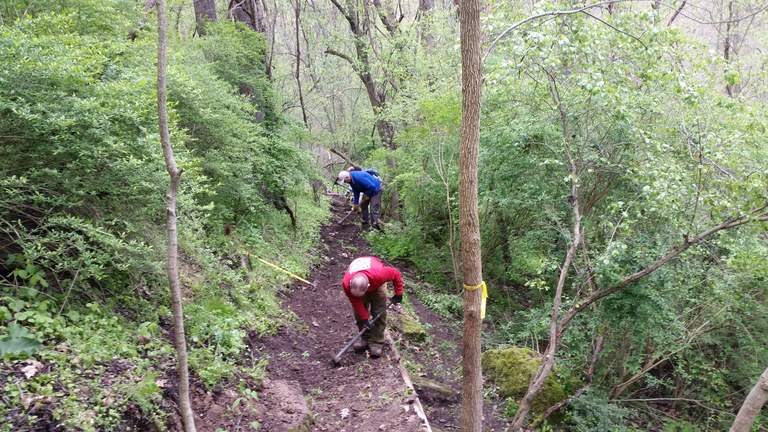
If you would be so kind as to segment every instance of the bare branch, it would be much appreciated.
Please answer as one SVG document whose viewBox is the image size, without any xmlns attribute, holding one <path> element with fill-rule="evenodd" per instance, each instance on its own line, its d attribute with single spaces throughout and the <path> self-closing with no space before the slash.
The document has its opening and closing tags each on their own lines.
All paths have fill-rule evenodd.
<svg viewBox="0 0 768 432">
<path fill-rule="evenodd" d="M 358 71 L 357 67 L 354 61 L 351 57 L 347 55 L 332 49 L 328 48 L 329 49 L 326 49 L 324 53 L 327 54 L 333 55 L 341 58 L 345 60 L 350 63 L 355 71 Z"/>
<path fill-rule="evenodd" d="M 605 338 L 605 331 L 604 329 L 595 342 L 592 357 L 587 372 L 587 381 L 585 385 L 580 388 L 572 395 L 547 408 L 531 425 L 532 430 L 533 429 L 552 414 L 564 406 L 571 401 L 576 399 L 586 392 L 591 387 L 593 380 L 595 366 L 601 352 Z"/>
<path fill-rule="evenodd" d="M 639 38 L 612 25 L 600 18 L 585 11 L 583 13 L 588 16 L 600 22 L 615 31 L 630 37 L 634 39 L 642 45 L 646 49 L 648 48 Z"/>
<path fill-rule="evenodd" d="M 677 8 L 672 16 L 668 22 L 668 26 L 671 26 L 682 10 L 687 3 L 687 0 L 683 0 L 678 8 Z"/>
<path fill-rule="evenodd" d="M 561 308 L 563 291 L 572 262 L 582 240 L 583 232 L 581 225 L 581 218 L 579 196 L 578 167 L 571 151 L 569 141 L 570 135 L 567 114 L 560 98 L 554 77 L 547 72 L 550 88 L 550 93 L 560 115 L 564 150 L 569 164 L 571 187 L 571 195 L 568 200 L 572 208 L 573 221 L 572 230 L 572 243 L 567 251 L 561 267 L 554 295 L 550 320 L 549 344 L 537 370 L 531 378 L 528 389 L 518 405 L 518 410 L 512 422 L 511 429 L 518 430 L 522 427 L 526 417 L 532 408 L 533 400 L 542 388 L 554 365 L 555 356 L 559 345 L 561 331 L 558 322 Z"/>
<path fill-rule="evenodd" d="M 492 41 L 483 57 L 483 63 L 499 42 L 511 32 L 517 28 L 529 22 L 545 17 L 553 17 L 583 13 L 587 10 L 606 5 L 612 5 L 617 3 L 634 2 L 646 2 L 649 0 L 611 0 L 588 5 L 578 9 L 558 11 L 550 11 L 530 16 L 510 26 L 501 33 Z M 739 22 L 757 15 L 768 9 L 768 4 L 744 16 L 734 18 L 723 21 L 703 21 L 682 12 L 682 6 L 676 8 L 668 4 L 661 2 L 656 2 L 656 4 L 675 11 L 673 18 L 677 18 L 677 15 L 681 15 L 699 24 L 707 25 L 732 23 Z M 594 15 L 588 14 L 591 17 L 596 18 Z M 612 29 L 619 30 L 612 26 Z M 600 20 L 604 23 L 606 21 Z"/>
<path fill-rule="evenodd" d="M 355 166 L 356 164 L 352 161 L 345 155 L 341 153 L 334 148 L 331 147 L 329 150 L 330 152 L 339 156 L 351 166 Z"/>
<path fill-rule="evenodd" d="M 564 316 L 561 325 L 559 337 L 561 337 L 571 321 L 577 314 L 585 309 L 590 305 L 601 299 L 618 291 L 636 281 L 652 273 L 670 261 L 676 258 L 691 247 L 702 242 L 713 235 L 721 231 L 741 226 L 754 221 L 764 221 L 768 220 L 768 215 L 764 211 L 766 206 L 764 205 L 752 211 L 752 215 L 738 218 L 734 220 L 726 221 L 703 232 L 692 239 L 686 237 L 682 243 L 676 246 L 669 252 L 644 269 L 637 272 L 625 278 L 614 286 L 594 293 L 577 305 L 573 306 Z"/>
<path fill-rule="evenodd" d="M 530 16 L 512 25 L 506 29 L 493 40 L 489 46 L 483 58 L 484 63 L 491 52 L 499 42 L 502 39 L 515 29 L 529 22 L 543 17 L 568 15 L 580 13 L 586 10 L 610 4 L 637 0 L 612 0 L 589 5 L 588 5 L 578 9 L 561 11 L 550 11 Z"/>
</svg>

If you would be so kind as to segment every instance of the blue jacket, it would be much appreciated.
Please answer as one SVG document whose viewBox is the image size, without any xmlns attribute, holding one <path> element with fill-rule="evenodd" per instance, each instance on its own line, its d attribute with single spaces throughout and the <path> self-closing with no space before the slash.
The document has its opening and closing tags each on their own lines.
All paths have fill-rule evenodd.
<svg viewBox="0 0 768 432">
<path fill-rule="evenodd" d="M 362 193 L 370 198 L 381 192 L 381 183 L 379 179 L 363 171 L 350 171 L 351 182 L 350 185 L 354 192 L 354 204 L 358 204 L 359 200 L 359 193 Z"/>
</svg>

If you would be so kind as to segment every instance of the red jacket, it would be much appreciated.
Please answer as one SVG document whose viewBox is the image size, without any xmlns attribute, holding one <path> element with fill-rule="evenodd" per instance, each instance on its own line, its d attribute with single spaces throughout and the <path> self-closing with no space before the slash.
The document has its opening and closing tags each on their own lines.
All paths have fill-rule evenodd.
<svg viewBox="0 0 768 432">
<path fill-rule="evenodd" d="M 360 299 L 351 294 L 350 287 L 350 281 L 355 274 L 362 273 L 368 277 L 370 286 L 367 291 L 369 293 L 374 291 L 387 282 L 393 282 L 395 295 L 402 295 L 403 291 L 403 283 L 401 275 L 397 269 L 390 267 L 386 267 L 378 258 L 370 256 L 363 256 L 355 259 L 348 268 L 343 278 L 343 291 L 350 301 L 353 307 L 361 319 L 365 320 L 371 317 Z"/>
</svg>

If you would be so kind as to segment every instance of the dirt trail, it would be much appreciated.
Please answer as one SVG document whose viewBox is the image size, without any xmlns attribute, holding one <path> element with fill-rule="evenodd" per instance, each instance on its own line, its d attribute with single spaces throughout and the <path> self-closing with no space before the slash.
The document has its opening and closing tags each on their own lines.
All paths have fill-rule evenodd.
<svg viewBox="0 0 768 432">
<path fill-rule="evenodd" d="M 322 228 L 319 254 L 322 259 L 307 278 L 316 283 L 315 288 L 299 282 L 294 283 L 284 299 L 284 307 L 297 315 L 298 319 L 295 325 L 283 328 L 275 336 L 250 338 L 249 344 L 255 353 L 268 358 L 268 383 L 259 398 L 259 431 L 288 432 L 293 430 L 342 432 L 379 430 L 394 432 L 413 432 L 427 430 L 414 409 L 414 396 L 403 381 L 394 352 L 387 346 L 381 358 L 373 359 L 350 350 L 343 356 L 340 365 L 334 365 L 332 357 L 357 333 L 351 307 L 341 288 L 341 279 L 348 265 L 355 257 L 371 253 L 369 244 L 360 237 L 360 227 L 357 221 L 348 220 L 345 226 L 336 223 L 345 213 L 344 203 L 337 199 L 332 202 L 334 216 L 330 223 Z M 418 395 L 426 411 L 432 430 L 457 430 L 459 422 L 460 360 L 460 322 L 447 323 L 420 304 L 406 282 L 405 291 L 406 297 L 428 329 L 427 341 L 418 344 L 401 339 L 400 334 L 392 333 L 399 342 L 401 355 L 419 370 L 417 374 L 446 384 L 450 393 L 421 390 Z M 495 406 L 486 406 L 485 431 L 502 431 L 504 424 L 498 420 Z M 306 414 L 301 400 L 306 400 L 310 414 Z M 398 319 L 396 314 L 390 313 L 389 322 Z"/>
</svg>

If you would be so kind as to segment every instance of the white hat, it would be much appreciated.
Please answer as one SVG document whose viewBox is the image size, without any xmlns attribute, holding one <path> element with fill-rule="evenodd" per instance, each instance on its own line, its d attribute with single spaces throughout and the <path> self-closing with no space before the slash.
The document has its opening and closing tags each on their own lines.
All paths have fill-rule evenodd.
<svg viewBox="0 0 768 432">
<path fill-rule="evenodd" d="M 337 182 L 338 183 L 342 183 L 344 182 L 346 178 L 350 176 L 349 172 L 345 170 L 346 171 L 340 171 L 338 175 Z"/>
</svg>

